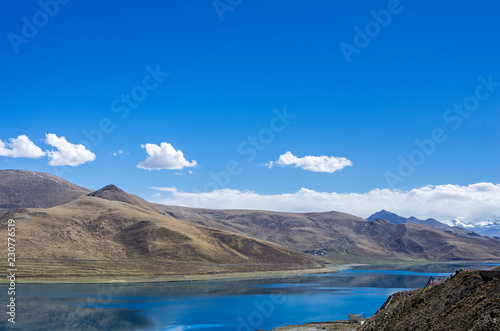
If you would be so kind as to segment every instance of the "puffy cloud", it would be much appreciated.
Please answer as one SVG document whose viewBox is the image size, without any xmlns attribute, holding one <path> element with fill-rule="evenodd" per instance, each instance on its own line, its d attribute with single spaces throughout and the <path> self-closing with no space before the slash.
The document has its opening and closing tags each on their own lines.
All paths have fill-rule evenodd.
<svg viewBox="0 0 500 331">
<path fill-rule="evenodd" d="M 54 166 L 78 166 L 91 161 L 95 160 L 96 156 L 82 144 L 73 144 L 67 141 L 65 137 L 58 137 L 54 134 L 48 133 L 50 134 L 46 134 L 46 138 L 45 143 L 51 146 L 56 148 L 57 150 L 47 151 L 48 156 L 50 160 L 48 164 Z"/>
<path fill-rule="evenodd" d="M 296 167 L 315 172 L 321 172 L 332 173 L 340 170 L 347 166 L 352 166 L 353 162 L 343 157 L 325 156 L 307 156 L 300 158 L 293 155 L 289 150 L 285 154 L 281 155 L 277 161 L 271 161 L 266 164 L 271 169 L 274 165 L 285 166 L 289 166 L 293 165 Z"/>
<path fill-rule="evenodd" d="M 147 143 L 149 144 L 141 145 L 141 147 L 146 149 L 148 156 L 146 160 L 139 163 L 136 167 L 149 170 L 159 170 L 164 169 L 177 170 L 181 170 L 186 167 L 194 167 L 198 164 L 194 159 L 190 162 L 185 159 L 182 151 L 178 150 L 175 150 L 171 144 L 164 142 L 162 142 L 160 146 L 153 144 Z"/>
<path fill-rule="evenodd" d="M 448 185 L 427 186 L 406 191 L 383 189 L 374 189 L 365 193 L 350 193 L 318 192 L 305 188 L 293 193 L 270 195 L 263 195 L 250 191 L 242 191 L 230 189 L 224 189 L 202 193 L 194 193 L 182 192 L 170 187 L 171 197 L 158 202 L 165 204 L 218 209 L 253 209 L 296 212 L 316 212 L 333 210 L 353 214 L 365 218 L 377 211 L 384 209 L 407 217 L 412 216 L 425 219 L 430 217 L 445 221 L 460 217 L 465 217 L 469 219 L 479 219 L 486 215 L 500 215 L 500 184 L 484 183 L 479 183 L 466 186 Z"/>
<path fill-rule="evenodd" d="M 26 135 L 20 135 L 16 138 L 10 138 L 8 143 L 4 143 L 0 138 L 0 156 L 10 157 L 15 158 L 22 158 L 20 157 L 29 158 L 39 158 L 46 155 L 46 153 L 42 151 L 42 149 L 34 144 Z"/>
</svg>

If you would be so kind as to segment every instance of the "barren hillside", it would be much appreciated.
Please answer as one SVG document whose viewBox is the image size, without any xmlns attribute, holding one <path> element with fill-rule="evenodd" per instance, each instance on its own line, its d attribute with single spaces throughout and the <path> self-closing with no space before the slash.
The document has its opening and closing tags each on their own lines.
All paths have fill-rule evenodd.
<svg viewBox="0 0 500 331">
<path fill-rule="evenodd" d="M 17 209 L 1 215 L 0 220 L 14 219 L 16 223 L 17 262 L 23 272 L 21 277 L 26 280 L 32 278 L 82 279 L 95 278 L 147 278 L 217 273 L 301 269 L 319 267 L 315 261 L 304 254 L 244 236 L 183 221 L 123 202 L 113 201 L 95 197 L 83 196 L 71 202 L 48 209 Z M 5 236 L 6 226 L 0 232 Z"/>
<path fill-rule="evenodd" d="M 460 236 L 431 226 L 410 223 L 402 224 L 394 224 L 381 219 L 367 221 L 356 216 L 338 212 L 310 213 L 286 213 L 266 211 L 242 210 L 216 210 L 156 205 L 172 216 L 212 227 L 235 232 L 282 245 L 294 249 L 310 253 L 324 259 L 343 261 L 398 260 L 434 260 L 438 261 L 499 259 L 500 253 L 500 241 L 481 237 Z"/>
</svg>

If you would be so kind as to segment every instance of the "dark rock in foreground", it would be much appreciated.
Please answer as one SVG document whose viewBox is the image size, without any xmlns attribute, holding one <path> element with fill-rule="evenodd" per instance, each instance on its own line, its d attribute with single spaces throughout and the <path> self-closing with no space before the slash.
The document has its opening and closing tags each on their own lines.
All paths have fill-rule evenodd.
<svg viewBox="0 0 500 331">
<path fill-rule="evenodd" d="M 441 284 L 423 290 L 400 292 L 391 296 L 386 305 L 382 308 L 362 326 L 358 330 L 362 331 L 391 330 L 500 330 L 500 267 L 490 271 L 460 271 Z"/>
</svg>

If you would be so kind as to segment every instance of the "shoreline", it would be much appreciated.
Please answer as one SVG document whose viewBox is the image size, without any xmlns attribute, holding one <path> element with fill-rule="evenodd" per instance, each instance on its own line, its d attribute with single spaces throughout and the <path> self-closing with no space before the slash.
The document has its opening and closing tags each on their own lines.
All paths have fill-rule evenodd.
<svg viewBox="0 0 500 331">
<path fill-rule="evenodd" d="M 333 273 L 352 269 L 353 267 L 364 266 L 370 266 L 384 264 L 404 265 L 405 264 L 425 264 L 429 263 L 446 264 L 462 263 L 479 264 L 498 264 L 500 261 L 493 261 L 442 261 L 436 262 L 424 261 L 385 263 L 344 263 L 332 264 L 326 263 L 321 267 L 317 268 L 290 270 L 246 272 L 225 273 L 213 274 L 175 275 L 160 277 L 144 278 L 115 278 L 111 277 L 107 278 L 85 279 L 71 278 L 67 279 L 61 278 L 51 278 L 23 279 L 22 274 L 16 279 L 16 283 L 23 284 L 117 284 L 140 283 L 182 282 L 218 280 L 235 280 L 266 279 L 296 277 L 307 275 Z M 0 279 L 0 285 L 9 284 L 8 279 Z"/>
<path fill-rule="evenodd" d="M 227 273 L 199 275 L 187 275 L 189 276 L 175 275 L 163 277 L 145 278 L 130 278 L 114 279 L 111 277 L 108 279 L 45 279 L 41 278 L 32 280 L 23 280 L 21 274 L 20 278 L 16 279 L 16 283 L 21 284 L 117 284 L 140 283 L 182 282 L 206 281 L 215 280 L 239 280 L 264 279 L 298 277 L 306 275 L 333 273 L 340 271 L 340 270 L 322 267 L 320 268 L 289 270 L 268 271 L 256 272 L 249 272 Z M 8 279 L 0 281 L 0 285 L 8 284 Z"/>
</svg>

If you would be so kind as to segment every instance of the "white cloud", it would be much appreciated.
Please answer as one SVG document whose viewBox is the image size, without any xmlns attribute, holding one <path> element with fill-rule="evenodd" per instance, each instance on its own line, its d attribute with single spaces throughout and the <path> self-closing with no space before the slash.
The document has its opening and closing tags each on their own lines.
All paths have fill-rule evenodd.
<svg viewBox="0 0 500 331">
<path fill-rule="evenodd" d="M 313 190 L 303 188 L 293 193 L 270 195 L 263 195 L 248 191 L 241 191 L 230 189 L 223 189 L 205 193 L 192 193 L 182 192 L 169 187 L 172 197 L 159 201 L 164 204 L 217 209 L 253 209 L 296 212 L 317 212 L 333 210 L 352 214 L 365 218 L 377 211 L 384 209 L 407 217 L 412 216 L 425 219 L 430 217 L 445 221 L 461 216 L 471 219 L 478 219 L 485 215 L 500 215 L 500 184 L 484 183 L 479 183 L 466 186 L 450 185 L 427 186 L 406 191 L 383 189 L 375 189 L 365 193 L 351 193 L 317 192 Z"/>
<path fill-rule="evenodd" d="M 169 192 L 178 192 L 177 188 L 173 187 L 149 187 L 149 189 L 152 189 L 160 191 Z"/>
<path fill-rule="evenodd" d="M 113 153 L 113 156 L 117 156 L 125 154 L 124 153 L 124 151 L 122 150 L 118 150 L 118 151 Z"/>
<path fill-rule="evenodd" d="M 181 170 L 186 167 L 194 167 L 198 164 L 194 159 L 190 162 L 185 159 L 182 151 L 178 150 L 176 151 L 170 143 L 162 142 L 160 146 L 153 144 L 147 143 L 149 144 L 141 145 L 141 147 L 146 149 L 148 156 L 146 160 L 139 163 L 136 167 L 149 170 L 159 170 L 164 169 L 177 170 Z"/>
<path fill-rule="evenodd" d="M 34 144 L 26 135 L 20 135 L 16 138 L 10 138 L 8 143 L 4 143 L 0 138 L 0 156 L 16 158 L 24 157 L 25 158 L 39 158 L 46 155 L 46 153 L 42 151 L 42 149 Z"/>
<path fill-rule="evenodd" d="M 82 144 L 73 144 L 67 141 L 65 137 L 58 137 L 54 134 L 48 133 L 50 134 L 46 134 L 46 138 L 45 143 L 56 148 L 56 151 L 47 151 L 47 154 L 50 160 L 48 164 L 54 166 L 78 166 L 91 161 L 95 160 L 96 156 Z"/>
<path fill-rule="evenodd" d="M 296 167 L 315 172 L 319 172 L 332 173 L 340 170 L 347 166 L 352 166 L 353 162 L 343 157 L 325 156 L 307 156 L 300 158 L 293 155 L 289 150 L 285 154 L 281 155 L 277 161 L 271 161 L 266 164 L 271 169 L 274 165 L 285 166 L 289 166 L 293 165 Z"/>
<path fill-rule="evenodd" d="M 188 174 L 192 175 L 193 173 L 194 172 L 190 170 L 189 169 L 187 173 L 182 172 L 176 172 L 173 174 L 180 176 L 186 176 L 187 174 L 188 172 Z"/>
</svg>

